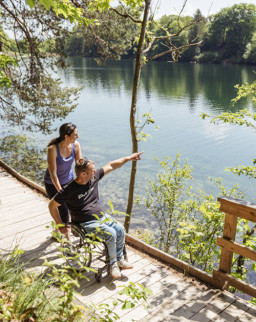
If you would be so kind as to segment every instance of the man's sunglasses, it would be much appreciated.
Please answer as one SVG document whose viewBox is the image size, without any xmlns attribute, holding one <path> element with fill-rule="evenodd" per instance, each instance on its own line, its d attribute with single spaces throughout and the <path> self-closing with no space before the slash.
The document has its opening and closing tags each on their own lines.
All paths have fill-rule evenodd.
<svg viewBox="0 0 256 322">
<path fill-rule="evenodd" d="M 78 160 L 79 165 L 84 166 L 86 166 L 88 164 L 89 160 L 85 157 L 82 158 Z"/>
</svg>

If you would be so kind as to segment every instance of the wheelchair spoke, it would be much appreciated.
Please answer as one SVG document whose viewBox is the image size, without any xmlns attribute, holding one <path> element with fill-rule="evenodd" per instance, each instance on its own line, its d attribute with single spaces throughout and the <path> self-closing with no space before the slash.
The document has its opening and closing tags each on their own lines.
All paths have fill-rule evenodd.
<svg viewBox="0 0 256 322">
<path fill-rule="evenodd" d="M 64 248 L 64 254 L 66 258 L 69 265 L 74 268 L 78 270 L 81 270 L 86 267 L 90 267 L 92 254 L 91 256 L 91 253 L 90 244 L 86 243 L 84 233 L 74 224 L 69 224 L 67 225 L 70 230 L 70 241 L 66 243 L 65 247 Z"/>
</svg>

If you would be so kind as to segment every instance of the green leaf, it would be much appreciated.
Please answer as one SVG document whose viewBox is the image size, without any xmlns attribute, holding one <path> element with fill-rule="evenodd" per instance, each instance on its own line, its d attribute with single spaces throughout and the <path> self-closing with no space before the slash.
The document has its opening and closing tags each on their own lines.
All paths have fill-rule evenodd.
<svg viewBox="0 0 256 322">
<path fill-rule="evenodd" d="M 50 8 L 53 7 L 54 7 L 54 2 L 51 0 L 39 0 L 42 5 L 48 10 L 52 9 Z"/>
<path fill-rule="evenodd" d="M 152 290 L 148 288 L 144 288 L 144 290 L 147 294 L 152 295 L 153 295 L 153 291 Z"/>
<path fill-rule="evenodd" d="M 31 9 L 35 6 L 35 0 L 27 0 L 27 4 L 29 5 Z"/>
<path fill-rule="evenodd" d="M 122 307 L 123 310 L 130 309 L 136 306 L 135 305 L 135 304 L 129 301 L 125 301 L 125 302 Z"/>
</svg>

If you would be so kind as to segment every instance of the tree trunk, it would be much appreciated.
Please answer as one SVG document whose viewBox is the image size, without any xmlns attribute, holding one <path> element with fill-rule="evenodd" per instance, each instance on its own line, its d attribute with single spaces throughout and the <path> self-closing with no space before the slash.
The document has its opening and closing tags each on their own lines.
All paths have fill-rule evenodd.
<svg viewBox="0 0 256 322">
<path fill-rule="evenodd" d="M 135 123 L 135 119 L 137 106 L 137 101 L 141 70 L 142 62 L 143 50 L 143 46 L 145 38 L 145 34 L 147 26 L 148 17 L 150 6 L 151 0 L 145 0 L 145 5 L 142 24 L 141 23 L 141 28 L 139 41 L 136 56 L 136 60 L 134 76 L 133 84 L 132 99 L 130 113 L 130 126 L 132 141 L 132 149 L 133 153 L 138 152 L 138 143 Z M 129 190 L 127 207 L 125 221 L 124 226 L 128 234 L 129 229 L 132 211 L 133 206 L 134 194 L 135 182 L 137 166 L 137 161 L 133 161 L 131 169 L 130 178 Z"/>
</svg>

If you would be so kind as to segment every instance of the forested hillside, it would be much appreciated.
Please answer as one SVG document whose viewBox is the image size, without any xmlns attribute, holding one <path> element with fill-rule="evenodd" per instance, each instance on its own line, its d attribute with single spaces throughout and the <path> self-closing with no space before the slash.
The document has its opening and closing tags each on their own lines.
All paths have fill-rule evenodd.
<svg viewBox="0 0 256 322">
<path fill-rule="evenodd" d="M 191 61 L 203 63 L 233 63 L 256 64 L 256 5 L 242 3 L 229 8 L 225 8 L 216 14 L 204 18 L 199 9 L 196 12 L 193 17 L 188 16 L 180 17 L 173 15 L 164 15 L 157 21 L 150 21 L 150 25 L 152 33 L 160 37 L 165 34 L 165 30 L 174 34 L 178 31 L 179 26 L 184 26 L 191 22 L 195 22 L 189 29 L 185 30 L 173 42 L 180 46 L 188 44 L 194 41 L 202 41 L 199 46 L 192 47 L 187 50 L 180 56 L 179 61 Z M 135 24 L 129 20 L 121 17 L 117 17 L 113 11 L 106 13 L 102 13 L 96 17 L 104 23 L 100 25 L 82 29 L 79 27 L 74 27 L 68 38 L 65 39 L 64 44 L 65 52 L 71 56 L 81 56 L 99 58 L 105 56 L 109 56 L 113 58 L 134 58 L 134 54 L 138 35 L 138 30 Z M 154 56 L 163 51 L 164 46 L 159 38 L 148 53 L 149 56 Z M 159 58 L 159 60 L 169 61 L 173 59 L 170 54 Z"/>
<path fill-rule="evenodd" d="M 200 45 L 191 47 L 181 54 L 179 58 L 181 62 L 218 63 L 256 64 L 256 6 L 252 4 L 241 3 L 237 5 L 223 9 L 216 14 L 208 17 L 203 17 L 199 8 L 195 13 L 193 17 L 187 16 L 165 15 L 156 21 L 152 16 L 148 23 L 152 34 L 159 38 L 150 49 L 147 54 L 149 56 L 154 56 L 164 51 L 165 47 L 161 40 L 161 36 L 165 35 L 166 31 L 172 34 L 176 34 L 179 29 L 191 23 L 191 28 L 185 28 L 177 37 L 172 39 L 174 46 L 185 46 L 190 43 L 195 42 L 200 42 Z M 96 21 L 96 23 L 82 26 L 76 25 L 71 28 L 65 35 L 49 38 L 41 42 L 41 51 L 51 53 L 59 52 L 61 48 L 67 56 L 74 56 L 91 57 L 96 58 L 99 62 L 103 62 L 107 59 L 133 59 L 135 55 L 139 33 L 138 24 L 131 20 L 116 14 L 115 9 L 111 10 L 98 12 L 97 11 L 89 13 L 89 18 Z M 6 48 L 15 50 L 15 45 L 10 38 L 6 47 L 6 36 L 2 37 L 5 41 L 0 43 L 0 51 L 5 51 Z M 20 50 L 24 52 L 28 51 L 28 41 L 25 39 L 20 39 L 18 45 Z M 157 58 L 157 60 L 172 61 L 171 53 Z M 146 41 L 150 43 L 150 35 Z M 130 13 L 136 17 L 136 12 Z M 4 32 L 0 30 L 0 36 Z"/>
</svg>

